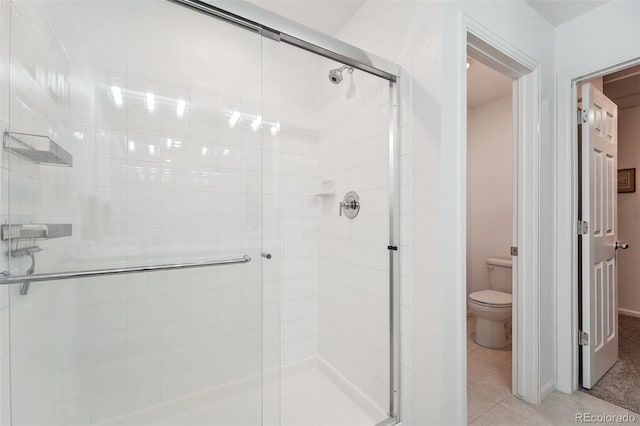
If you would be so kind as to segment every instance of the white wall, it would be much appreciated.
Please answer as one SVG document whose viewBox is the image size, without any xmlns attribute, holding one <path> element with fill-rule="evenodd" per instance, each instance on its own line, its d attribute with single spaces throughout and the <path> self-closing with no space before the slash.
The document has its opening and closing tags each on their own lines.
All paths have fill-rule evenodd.
<svg viewBox="0 0 640 426">
<path fill-rule="evenodd" d="M 468 109 L 467 120 L 467 136 L 468 140 L 467 163 L 467 293 L 489 289 L 486 259 L 494 257 L 503 258 L 510 258 L 510 247 L 512 243 L 513 201 L 512 192 L 513 135 L 512 116 L 513 105 L 511 95 Z"/>
<path fill-rule="evenodd" d="M 556 241 L 557 265 L 556 289 L 557 303 L 557 354 L 558 388 L 565 392 L 571 392 L 577 388 L 577 339 L 576 335 L 577 303 L 577 237 L 575 231 L 577 212 L 576 176 L 577 172 L 575 134 L 575 99 L 572 99 L 571 80 L 598 74 L 602 70 L 640 57 L 640 3 L 633 1 L 612 1 L 558 27 L 555 32 L 555 69 L 557 84 L 556 174 L 557 178 L 555 189 L 557 207 L 555 217 L 557 229 Z"/>
<path fill-rule="evenodd" d="M 628 250 L 618 250 L 618 307 L 624 312 L 640 316 L 640 261 L 640 226 L 637 221 L 640 210 L 640 185 L 636 181 L 636 193 L 619 193 L 617 197 L 618 201 L 618 240 L 629 243 Z M 639 176 L 637 172 L 640 168 L 640 107 L 618 109 L 618 169 L 635 168 L 636 172 L 636 180 Z"/>
<path fill-rule="evenodd" d="M 555 380 L 554 345 L 554 319 L 553 174 L 553 137 L 550 131 L 553 127 L 553 28 L 524 2 L 366 2 L 337 35 L 346 41 L 401 64 L 404 69 L 400 84 L 402 96 L 401 144 L 401 184 L 404 188 L 401 212 L 405 232 L 401 234 L 400 248 L 403 299 L 402 334 L 403 363 L 402 374 L 403 419 L 410 424 L 460 424 L 465 422 L 466 403 L 465 358 L 466 278 L 464 209 L 466 188 L 464 144 L 466 138 L 462 131 L 465 100 L 464 87 L 466 51 L 463 40 L 463 17 L 469 17 L 542 65 L 541 95 L 542 103 L 541 142 L 540 221 L 538 233 L 541 268 L 540 278 L 539 345 L 544 351 L 535 355 L 535 362 L 539 367 L 539 378 L 528 378 L 551 390 Z"/>
<path fill-rule="evenodd" d="M 0 5 L 0 124 L 0 132 L 8 130 L 10 117 L 9 113 L 10 73 L 10 3 L 6 0 L 1 0 Z M 8 286 L 1 286 L 0 291 L 0 424 L 5 425 L 9 424 L 10 414 L 9 369 L 9 312 L 8 308 L 9 298 Z M 0 222 L 4 224 L 7 216 L 7 192 L 4 186 L 0 184 Z M 0 169 L 2 181 L 6 178 L 6 165 L 4 155 L 4 149 L 0 149 Z M 1 247 L 0 258 L 0 271 L 5 271 L 8 267 L 5 247 Z"/>
</svg>

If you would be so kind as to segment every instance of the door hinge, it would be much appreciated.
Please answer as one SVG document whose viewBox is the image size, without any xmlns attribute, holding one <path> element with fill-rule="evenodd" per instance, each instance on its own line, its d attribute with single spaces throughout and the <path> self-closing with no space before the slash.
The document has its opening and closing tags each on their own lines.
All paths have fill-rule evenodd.
<svg viewBox="0 0 640 426">
<path fill-rule="evenodd" d="M 578 332 L 578 342 L 580 346 L 588 346 L 589 344 L 589 334 L 580 330 Z"/>
<path fill-rule="evenodd" d="M 587 110 L 579 109 L 577 112 L 577 124 L 579 124 L 579 125 L 588 123 L 589 119 L 589 111 Z"/>
<path fill-rule="evenodd" d="M 587 235 L 589 231 L 588 222 L 580 220 L 579 220 L 577 224 L 577 231 L 578 235 Z"/>
<path fill-rule="evenodd" d="M 510 250 L 511 256 L 518 256 L 518 247 L 512 247 L 514 246 L 510 247 Z"/>
<path fill-rule="evenodd" d="M 393 245 L 388 245 L 387 249 L 389 250 L 396 251 L 398 250 L 398 247 Z"/>
</svg>

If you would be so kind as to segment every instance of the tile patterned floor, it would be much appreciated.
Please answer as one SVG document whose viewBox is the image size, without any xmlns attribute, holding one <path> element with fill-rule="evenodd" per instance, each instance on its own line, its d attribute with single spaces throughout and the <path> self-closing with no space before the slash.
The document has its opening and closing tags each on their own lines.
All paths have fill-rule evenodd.
<svg viewBox="0 0 640 426">
<path fill-rule="evenodd" d="M 511 350 L 494 350 L 481 347 L 473 341 L 474 320 L 470 318 L 467 323 L 468 337 L 468 420 L 470 425 L 553 425 L 576 424 L 576 413 L 588 412 L 597 415 L 605 414 L 614 415 L 635 414 L 636 424 L 640 424 L 640 414 L 631 413 L 627 410 L 582 392 L 577 392 L 572 395 L 555 392 L 538 405 L 532 405 L 522 401 L 511 394 Z"/>
</svg>

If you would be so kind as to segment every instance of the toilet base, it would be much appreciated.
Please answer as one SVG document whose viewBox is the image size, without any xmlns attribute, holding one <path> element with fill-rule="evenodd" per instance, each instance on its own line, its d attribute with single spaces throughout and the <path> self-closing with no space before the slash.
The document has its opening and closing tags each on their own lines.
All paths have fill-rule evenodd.
<svg viewBox="0 0 640 426">
<path fill-rule="evenodd" d="M 476 323 L 474 341 L 481 346 L 494 349 L 501 349 L 511 344 L 511 318 L 504 320 L 498 321 L 481 318 L 476 316 Z"/>
</svg>

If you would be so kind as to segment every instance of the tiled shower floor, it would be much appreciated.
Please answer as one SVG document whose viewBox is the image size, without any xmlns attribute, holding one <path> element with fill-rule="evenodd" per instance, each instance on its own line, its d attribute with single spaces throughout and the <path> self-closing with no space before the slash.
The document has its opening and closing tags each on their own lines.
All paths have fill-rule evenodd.
<svg viewBox="0 0 640 426">
<path fill-rule="evenodd" d="M 384 412 L 364 403 L 356 395 L 352 396 L 346 389 L 337 382 L 337 378 L 313 362 L 303 368 L 283 376 L 278 390 L 278 381 L 267 382 L 264 387 L 264 412 L 259 405 L 261 398 L 259 386 L 247 386 L 219 397 L 203 401 L 200 396 L 198 402 L 181 401 L 173 409 L 163 408 L 147 410 L 102 424 L 111 426 L 119 425 L 136 426 L 238 426 L 242 425 L 251 426 L 261 424 L 260 419 L 264 415 L 264 425 L 303 426 L 372 426 L 386 418 Z"/>
<path fill-rule="evenodd" d="M 370 410 L 358 404 L 355 400 L 320 369 L 314 368 L 284 378 L 282 382 L 282 424 L 288 426 L 298 426 L 302 425 L 309 426 L 342 425 L 347 426 L 372 426 L 383 420 L 385 416 L 381 413 L 377 415 Z"/>
</svg>

